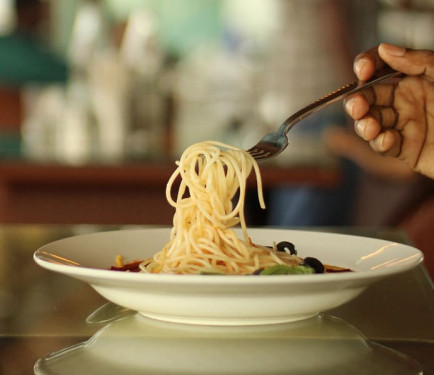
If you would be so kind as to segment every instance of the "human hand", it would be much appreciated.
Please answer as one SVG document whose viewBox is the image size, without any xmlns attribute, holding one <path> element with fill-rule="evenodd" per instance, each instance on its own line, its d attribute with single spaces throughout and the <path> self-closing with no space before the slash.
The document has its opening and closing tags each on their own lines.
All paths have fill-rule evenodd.
<svg viewBox="0 0 434 375">
<path fill-rule="evenodd" d="M 406 75 L 397 82 L 377 84 L 359 93 L 354 94 L 348 97 L 345 102 L 345 110 L 355 121 L 355 132 L 363 139 L 368 141 L 373 151 L 398 158 L 406 162 L 412 169 L 434 179 L 434 51 L 406 49 L 387 44 L 380 44 L 380 46 L 358 55 L 354 62 L 354 70 L 358 78 L 364 81 L 370 78 L 375 72 L 386 64 L 396 70 Z"/>
</svg>

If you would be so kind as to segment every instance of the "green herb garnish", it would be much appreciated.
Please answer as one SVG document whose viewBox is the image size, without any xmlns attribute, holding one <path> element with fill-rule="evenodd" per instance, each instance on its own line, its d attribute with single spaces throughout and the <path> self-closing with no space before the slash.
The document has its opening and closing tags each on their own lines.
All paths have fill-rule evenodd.
<svg viewBox="0 0 434 375">
<path fill-rule="evenodd" d="M 312 274 L 316 272 L 313 268 L 306 266 L 294 266 L 280 265 L 281 264 L 277 265 L 266 268 L 259 273 L 261 275 L 278 275 L 299 274 Z"/>
</svg>

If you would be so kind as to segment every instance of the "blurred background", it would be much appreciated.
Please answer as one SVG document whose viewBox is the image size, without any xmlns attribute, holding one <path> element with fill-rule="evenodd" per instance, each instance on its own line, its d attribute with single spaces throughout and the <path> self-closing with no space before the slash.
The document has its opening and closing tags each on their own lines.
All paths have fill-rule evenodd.
<svg viewBox="0 0 434 375">
<path fill-rule="evenodd" d="M 286 0 L 126 0 L 121 2 L 113 0 L 0 0 L 0 34 L 2 38 L 0 81 L 5 92 L 2 105 L 0 154 L 5 158 L 22 158 L 78 164 L 94 162 L 109 162 L 177 156 L 190 144 L 205 139 L 223 140 L 242 147 L 249 147 L 269 128 L 275 128 L 295 110 L 352 79 L 352 61 L 356 53 L 373 46 L 382 40 L 417 48 L 433 47 L 433 2 L 428 0 L 341 1 L 337 0 L 308 1 Z M 304 126 L 294 136 L 297 140 L 278 162 L 290 163 L 318 158 L 319 134 L 299 134 Z M 339 108 L 329 112 L 329 123 L 341 121 Z M 12 99 L 14 89 L 19 92 L 19 102 Z"/>
<path fill-rule="evenodd" d="M 170 224 L 172 212 L 166 205 L 164 189 L 174 161 L 189 144 L 204 140 L 218 140 L 245 148 L 252 146 L 265 132 L 274 129 L 292 113 L 327 93 L 354 79 L 352 62 L 356 54 L 383 41 L 415 48 L 434 49 L 434 0 L 127 0 L 0 0 L 0 222 L 67 222 L 125 224 Z M 425 227 L 434 221 L 426 208 L 434 206 L 432 182 L 414 174 L 400 162 L 373 154 L 366 145 L 354 136 L 353 125 L 345 115 L 340 102 L 304 121 L 291 131 L 289 147 L 280 157 L 261 165 L 266 185 L 267 211 L 259 213 L 253 189 L 247 196 L 247 214 L 250 225 L 297 226 L 401 226 L 418 245 L 432 247 L 433 240 Z"/>
</svg>

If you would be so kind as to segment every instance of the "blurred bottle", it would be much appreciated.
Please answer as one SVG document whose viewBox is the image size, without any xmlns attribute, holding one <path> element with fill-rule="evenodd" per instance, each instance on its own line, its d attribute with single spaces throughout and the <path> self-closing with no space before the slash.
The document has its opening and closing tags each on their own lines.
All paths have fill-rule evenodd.
<svg viewBox="0 0 434 375">
<path fill-rule="evenodd" d="M 125 150 L 125 141 L 127 130 L 127 122 L 125 106 L 126 94 L 126 77 L 118 57 L 116 47 L 110 37 L 109 26 L 106 19 L 105 10 L 100 2 L 86 1 L 81 4 L 76 16 L 69 51 L 69 58 L 74 69 L 70 82 L 68 101 L 63 130 L 63 137 L 60 133 L 58 139 L 59 148 L 72 163 L 75 157 L 77 162 L 93 161 L 102 162 L 118 162 L 124 158 Z"/>
<path fill-rule="evenodd" d="M 126 141 L 128 156 L 135 159 L 152 158 L 159 158 L 164 154 L 165 120 L 166 103 L 165 98 L 165 88 L 163 80 L 165 71 L 165 55 L 158 38 L 158 23 L 152 14 L 146 8 L 139 8 L 131 12 L 127 22 L 119 53 L 122 64 L 127 72 L 129 85 L 127 102 L 130 126 Z"/>
<path fill-rule="evenodd" d="M 47 26 L 49 20 L 48 7 L 47 3 L 39 0 L 11 0 L 1 2 L 0 11 L 5 18 L 1 19 L 0 50 L 0 105 L 2 109 L 0 117 L 0 156 L 13 157 L 30 156 L 39 159 L 46 159 L 51 151 L 52 129 L 52 121 L 58 98 L 56 92 L 62 89 L 68 77 L 68 68 L 66 62 L 52 50 L 50 45 L 43 36 L 47 35 Z M 47 118 L 43 118 L 43 110 L 47 106 Z"/>
</svg>

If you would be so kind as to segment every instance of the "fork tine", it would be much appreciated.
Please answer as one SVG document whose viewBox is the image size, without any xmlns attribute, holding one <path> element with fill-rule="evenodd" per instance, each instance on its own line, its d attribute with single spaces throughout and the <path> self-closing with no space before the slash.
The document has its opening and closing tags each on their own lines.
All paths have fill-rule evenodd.
<svg viewBox="0 0 434 375">
<path fill-rule="evenodd" d="M 251 155 L 254 156 L 258 156 L 264 153 L 264 150 L 259 148 L 255 146 L 246 151 Z"/>
<path fill-rule="evenodd" d="M 269 157 L 267 154 L 262 154 L 264 155 L 258 155 L 254 156 L 252 155 L 255 160 L 259 160 L 266 159 Z"/>
<path fill-rule="evenodd" d="M 248 153 L 256 159 L 263 159 L 268 157 L 272 154 L 270 152 L 263 149 L 261 149 L 257 147 L 254 147 L 250 149 L 249 148 Z"/>
</svg>

